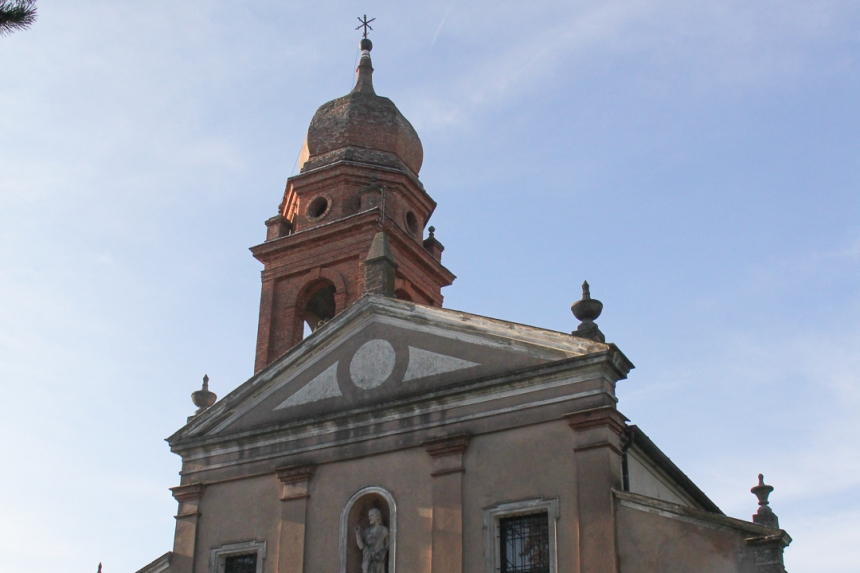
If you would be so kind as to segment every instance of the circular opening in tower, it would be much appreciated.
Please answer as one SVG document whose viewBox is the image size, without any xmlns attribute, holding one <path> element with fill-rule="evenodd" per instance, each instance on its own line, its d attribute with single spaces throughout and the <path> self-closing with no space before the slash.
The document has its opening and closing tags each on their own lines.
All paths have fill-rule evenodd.
<svg viewBox="0 0 860 573">
<path fill-rule="evenodd" d="M 408 232 L 414 236 L 418 234 L 419 228 L 418 221 L 416 216 L 413 211 L 408 211 L 405 217 L 405 221 Z"/>
<path fill-rule="evenodd" d="M 307 215 L 310 219 L 319 219 L 325 216 L 330 208 L 331 202 L 326 196 L 317 196 L 308 204 Z"/>
</svg>

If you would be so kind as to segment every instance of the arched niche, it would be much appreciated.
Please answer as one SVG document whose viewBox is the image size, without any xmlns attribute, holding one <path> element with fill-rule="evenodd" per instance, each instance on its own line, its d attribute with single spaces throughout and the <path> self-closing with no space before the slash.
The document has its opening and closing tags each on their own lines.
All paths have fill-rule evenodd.
<svg viewBox="0 0 860 573">
<path fill-rule="evenodd" d="M 340 562 L 339 573 L 361 573 L 362 553 L 358 548 L 355 538 L 355 527 L 359 525 L 363 532 L 368 525 L 368 511 L 373 508 L 377 509 L 381 512 L 383 523 L 389 530 L 389 547 L 386 573 L 395 573 L 396 554 L 397 512 L 395 501 L 391 493 L 381 487 L 371 486 L 357 491 L 349 500 L 343 510 L 341 519 L 339 548 L 340 552 Z"/>
</svg>

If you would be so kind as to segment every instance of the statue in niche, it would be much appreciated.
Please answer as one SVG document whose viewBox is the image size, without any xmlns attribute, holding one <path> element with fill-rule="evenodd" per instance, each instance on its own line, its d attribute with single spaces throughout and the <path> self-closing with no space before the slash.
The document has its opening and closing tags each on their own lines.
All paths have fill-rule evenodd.
<svg viewBox="0 0 860 573">
<path fill-rule="evenodd" d="M 355 526 L 355 536 L 358 547 L 362 552 L 362 573 L 385 573 L 386 569 L 385 565 L 389 546 L 389 529 L 383 525 L 381 512 L 375 508 L 368 510 L 369 527 L 362 533 L 359 526 Z"/>
</svg>

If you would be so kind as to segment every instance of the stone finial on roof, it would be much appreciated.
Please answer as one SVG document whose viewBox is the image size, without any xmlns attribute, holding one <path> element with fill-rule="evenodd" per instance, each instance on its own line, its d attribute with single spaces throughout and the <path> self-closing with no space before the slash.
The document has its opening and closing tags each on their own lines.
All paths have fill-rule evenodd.
<svg viewBox="0 0 860 573">
<path fill-rule="evenodd" d="M 763 474 L 758 475 L 759 484 L 749 490 L 758 498 L 759 506 L 757 512 L 753 516 L 753 522 L 762 525 L 775 528 L 779 528 L 778 518 L 769 506 L 768 498 L 770 494 L 774 489 L 773 487 L 764 483 Z"/>
<path fill-rule="evenodd" d="M 572 334 L 579 337 L 601 342 L 605 342 L 605 336 L 599 329 L 594 320 L 600 316 L 604 305 L 598 300 L 591 298 L 589 285 L 586 280 L 582 286 L 582 299 L 576 302 L 571 306 L 571 310 L 574 315 L 581 323 L 576 330 Z"/>
<path fill-rule="evenodd" d="M 209 380 L 208 375 L 204 375 L 203 380 L 202 389 L 191 393 L 192 401 L 198 408 L 194 415 L 199 415 L 213 405 L 217 399 L 217 395 L 209 390 L 208 384 Z"/>
<path fill-rule="evenodd" d="M 422 243 L 425 250 L 429 252 L 433 258 L 440 262 L 441 262 L 442 254 L 444 247 L 441 242 L 438 241 L 435 236 L 435 227 L 431 226 L 428 229 L 429 233 L 428 237 Z"/>
</svg>

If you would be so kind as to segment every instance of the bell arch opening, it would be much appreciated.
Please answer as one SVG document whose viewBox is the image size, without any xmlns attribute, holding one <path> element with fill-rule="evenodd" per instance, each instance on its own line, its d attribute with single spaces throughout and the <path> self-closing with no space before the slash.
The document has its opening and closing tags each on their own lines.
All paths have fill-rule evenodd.
<svg viewBox="0 0 860 573">
<path fill-rule="evenodd" d="M 335 295 L 337 291 L 335 285 L 326 279 L 321 279 L 306 286 L 302 291 L 297 300 L 297 317 L 298 326 L 303 338 L 329 320 L 335 316 L 336 308 Z"/>
</svg>

